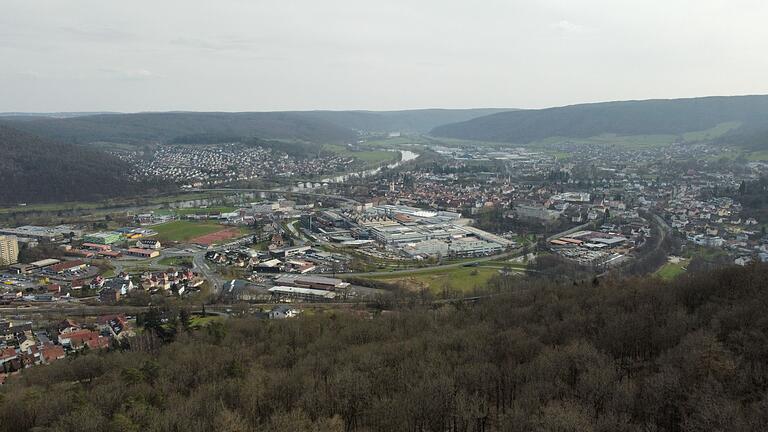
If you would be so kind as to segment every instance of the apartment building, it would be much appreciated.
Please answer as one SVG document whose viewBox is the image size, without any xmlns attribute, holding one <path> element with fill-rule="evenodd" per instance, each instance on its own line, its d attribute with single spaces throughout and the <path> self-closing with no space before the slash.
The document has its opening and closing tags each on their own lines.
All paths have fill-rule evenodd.
<svg viewBox="0 0 768 432">
<path fill-rule="evenodd" d="M 13 236 L 0 235 L 0 266 L 9 265 L 14 264 L 18 262 L 19 249 L 18 244 L 17 237 Z"/>
</svg>

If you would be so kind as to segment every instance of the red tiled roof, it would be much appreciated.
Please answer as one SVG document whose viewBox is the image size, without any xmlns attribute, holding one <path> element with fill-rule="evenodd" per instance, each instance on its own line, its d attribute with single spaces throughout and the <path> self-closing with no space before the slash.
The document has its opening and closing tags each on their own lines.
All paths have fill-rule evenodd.
<svg viewBox="0 0 768 432">
<path fill-rule="evenodd" d="M 97 337 L 99 338 L 87 340 L 85 343 L 91 349 L 104 349 L 108 348 L 110 343 L 109 338 L 104 337 L 102 336 Z"/>
<path fill-rule="evenodd" d="M 60 272 L 76 267 L 81 266 L 85 264 L 82 260 L 72 260 L 70 261 L 65 261 L 51 266 L 50 269 L 55 272 Z"/>
<path fill-rule="evenodd" d="M 0 360 L 3 360 L 18 356 L 17 355 L 16 350 L 13 348 L 6 348 L 2 350 L 0 350 Z"/>
<path fill-rule="evenodd" d="M 43 347 L 42 354 L 43 358 L 46 363 L 63 358 L 65 356 L 65 352 L 62 346 L 56 345 L 47 345 Z"/>
<path fill-rule="evenodd" d="M 97 322 L 101 325 L 107 324 L 109 321 L 114 320 L 112 319 L 119 321 L 122 325 L 123 323 L 124 326 L 127 321 L 125 315 L 126 314 L 117 314 L 113 315 L 107 315 L 99 316 L 97 320 Z"/>
<path fill-rule="evenodd" d="M 101 336 L 96 332 L 88 330 L 81 330 L 59 335 L 60 339 L 69 339 L 71 345 L 74 347 L 80 346 L 85 343 L 89 341 L 98 339 Z"/>
</svg>

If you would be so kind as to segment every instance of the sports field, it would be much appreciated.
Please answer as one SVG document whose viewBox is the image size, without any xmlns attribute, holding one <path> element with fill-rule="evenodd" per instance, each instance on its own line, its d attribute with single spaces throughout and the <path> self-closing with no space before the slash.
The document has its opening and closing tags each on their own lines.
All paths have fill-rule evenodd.
<svg viewBox="0 0 768 432">
<path fill-rule="evenodd" d="M 213 244 L 222 243 L 229 239 L 237 237 L 241 235 L 241 231 L 236 228 L 228 228 L 196 237 L 190 240 L 190 242 L 201 245 L 208 246 Z"/>
</svg>

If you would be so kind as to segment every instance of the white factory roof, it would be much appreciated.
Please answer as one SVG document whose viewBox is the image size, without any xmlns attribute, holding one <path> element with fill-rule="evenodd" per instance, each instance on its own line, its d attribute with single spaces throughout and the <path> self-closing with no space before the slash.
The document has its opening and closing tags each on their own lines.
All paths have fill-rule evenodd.
<svg viewBox="0 0 768 432">
<path fill-rule="evenodd" d="M 306 295 L 320 297 L 328 299 L 333 299 L 336 297 L 336 293 L 330 291 L 314 289 L 294 287 L 284 286 L 276 286 L 269 289 L 269 292 L 273 293 Z"/>
</svg>

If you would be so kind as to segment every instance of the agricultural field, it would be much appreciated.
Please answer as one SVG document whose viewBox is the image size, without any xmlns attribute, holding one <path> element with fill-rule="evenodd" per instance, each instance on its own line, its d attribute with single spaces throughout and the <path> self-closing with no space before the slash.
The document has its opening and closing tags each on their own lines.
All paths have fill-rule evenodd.
<svg viewBox="0 0 768 432">
<path fill-rule="evenodd" d="M 186 241 L 225 229 L 225 227 L 219 224 L 208 222 L 175 221 L 165 223 L 153 226 L 152 229 L 158 233 L 157 238 L 166 241 L 174 241 L 181 242 Z"/>
</svg>

